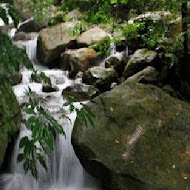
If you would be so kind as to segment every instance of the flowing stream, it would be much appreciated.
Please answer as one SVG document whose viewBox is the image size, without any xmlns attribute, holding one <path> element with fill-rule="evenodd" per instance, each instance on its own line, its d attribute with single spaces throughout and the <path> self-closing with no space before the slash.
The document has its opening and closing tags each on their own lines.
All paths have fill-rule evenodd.
<svg viewBox="0 0 190 190">
<path fill-rule="evenodd" d="M 71 142 L 71 134 L 76 117 L 76 113 L 70 113 L 68 108 L 62 107 L 65 101 L 62 96 L 62 90 L 67 87 L 75 83 L 81 83 L 81 78 L 77 78 L 76 80 L 70 80 L 68 77 L 68 72 L 57 69 L 49 69 L 46 67 L 39 64 L 36 56 L 36 52 L 38 33 L 31 33 L 31 40 L 14 42 L 16 46 L 25 49 L 29 59 L 33 62 L 34 68 L 45 73 L 51 80 L 53 85 L 57 86 L 59 90 L 51 93 L 46 93 L 42 92 L 42 83 L 36 83 L 31 81 L 31 71 L 23 68 L 21 72 L 23 77 L 22 79 L 22 83 L 14 86 L 13 89 L 20 103 L 24 102 L 26 97 L 26 91 L 28 87 L 38 95 L 46 99 L 48 103 L 46 108 L 54 117 L 58 119 L 60 123 L 63 127 L 66 134 L 66 138 L 57 134 L 55 141 L 55 146 L 52 154 L 50 157 L 46 157 L 46 161 L 48 166 L 48 172 L 38 164 L 38 172 L 39 176 L 37 181 L 29 174 L 25 174 L 22 163 L 17 163 L 17 156 L 19 152 L 19 142 L 22 137 L 31 135 L 29 131 L 21 125 L 20 133 L 15 144 L 14 150 L 11 156 L 11 162 L 9 168 L 9 173 L 0 176 L 0 190 L 102 190 L 101 183 L 86 173 L 75 154 Z M 117 52 L 115 45 L 112 41 L 110 48 L 111 55 L 103 60 L 99 65 L 105 67 L 105 60 L 112 56 L 116 57 L 121 60 L 123 55 L 128 56 L 128 46 L 125 52 Z M 71 122 L 58 118 L 62 112 L 70 118 Z M 12 28 L 8 33 L 11 38 L 15 35 L 16 29 Z M 80 107 L 80 103 L 75 103 L 75 105 Z M 4 25 L 2 21 L 0 21 L 0 25 Z M 23 23 L 30 21 L 28 20 Z M 24 24 L 22 23 L 18 25 Z"/>
<path fill-rule="evenodd" d="M 58 118 L 64 129 L 66 133 L 66 138 L 58 135 L 56 138 L 55 147 L 51 157 L 47 157 L 46 160 L 48 164 L 48 173 L 39 165 L 38 167 L 39 177 L 37 181 L 33 179 L 30 174 L 25 174 L 21 163 L 17 164 L 17 156 L 19 152 L 19 148 L 18 147 L 20 138 L 24 136 L 29 135 L 29 131 L 23 127 L 21 127 L 19 136 L 17 140 L 15 145 L 14 150 L 11 156 L 12 160 L 10 166 L 10 170 L 8 174 L 3 174 L 0 178 L 3 185 L 3 190 L 102 190 L 100 183 L 95 179 L 87 174 L 84 170 L 74 152 L 73 148 L 71 144 L 71 136 L 72 130 L 76 116 L 76 113 L 69 113 L 69 110 L 62 107 L 62 106 L 65 101 L 62 97 L 62 90 L 68 86 L 74 83 L 79 83 L 82 81 L 79 79 L 75 80 L 69 80 L 67 72 L 56 69 L 49 69 L 45 67 L 38 64 L 36 58 L 36 49 L 38 33 L 32 40 L 26 41 L 20 41 L 16 43 L 21 47 L 24 46 L 29 57 L 32 61 L 34 63 L 34 67 L 44 72 L 47 76 L 51 78 L 53 84 L 55 84 L 59 89 L 59 91 L 50 93 L 46 93 L 42 92 L 42 84 L 40 83 L 31 82 L 30 78 L 31 72 L 25 69 L 22 70 L 23 79 L 21 84 L 14 86 L 13 88 L 19 102 L 23 102 L 26 97 L 25 92 L 28 87 L 29 86 L 35 93 L 44 98 L 48 101 L 47 108 L 51 114 Z M 66 114 L 71 118 L 71 122 L 59 119 L 59 115 L 62 113 Z M 15 34 L 10 32 L 11 36 Z M 76 103 L 76 106 L 79 106 L 79 103 Z"/>
</svg>

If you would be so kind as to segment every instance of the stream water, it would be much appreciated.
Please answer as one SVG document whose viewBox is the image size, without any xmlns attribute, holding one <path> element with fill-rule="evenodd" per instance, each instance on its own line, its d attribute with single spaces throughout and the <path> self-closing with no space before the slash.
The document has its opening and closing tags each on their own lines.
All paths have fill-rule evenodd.
<svg viewBox="0 0 190 190">
<path fill-rule="evenodd" d="M 39 165 L 38 167 L 39 177 L 37 181 L 33 179 L 30 174 L 25 174 L 21 163 L 17 164 L 17 156 L 19 152 L 19 142 L 20 138 L 29 134 L 29 131 L 23 127 L 21 127 L 19 136 L 16 142 L 13 153 L 10 156 L 12 160 L 10 166 L 9 173 L 1 175 L 0 179 L 2 184 L 1 190 L 70 190 L 102 190 L 100 183 L 95 179 L 87 174 L 81 165 L 79 161 L 74 152 L 73 148 L 71 144 L 71 135 L 74 122 L 76 117 L 76 113 L 69 113 L 69 110 L 68 110 L 62 106 L 65 101 L 62 97 L 62 90 L 68 86 L 74 83 L 79 83 L 82 81 L 80 79 L 74 80 L 69 80 L 67 72 L 56 69 L 49 69 L 38 64 L 36 58 L 36 49 L 38 33 L 33 40 L 25 41 L 20 41 L 16 43 L 21 47 L 24 46 L 29 57 L 34 64 L 35 68 L 44 72 L 52 81 L 59 89 L 59 91 L 50 93 L 46 93 L 42 92 L 42 84 L 40 83 L 31 82 L 30 78 L 31 72 L 25 69 L 22 70 L 23 79 L 21 84 L 14 86 L 13 88 L 19 102 L 23 102 L 26 97 L 25 92 L 28 87 L 37 94 L 42 97 L 48 100 L 47 108 L 51 114 L 58 118 L 61 113 L 67 114 L 71 120 L 71 122 L 59 119 L 59 121 L 62 125 L 66 133 L 66 138 L 62 136 L 57 136 L 54 150 L 51 156 L 46 158 L 48 165 L 48 173 Z M 11 37 L 14 35 L 14 31 L 9 33 Z M 76 103 L 76 107 L 80 105 Z"/>
</svg>

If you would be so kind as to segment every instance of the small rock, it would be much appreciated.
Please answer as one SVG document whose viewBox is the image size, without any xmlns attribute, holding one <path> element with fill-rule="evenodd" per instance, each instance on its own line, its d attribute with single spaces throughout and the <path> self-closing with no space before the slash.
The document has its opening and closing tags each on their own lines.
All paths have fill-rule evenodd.
<svg viewBox="0 0 190 190">
<path fill-rule="evenodd" d="M 42 91 L 48 93 L 55 92 L 59 90 L 57 86 L 52 86 L 44 84 L 42 87 Z"/>
<path fill-rule="evenodd" d="M 62 91 L 63 98 L 69 99 L 67 98 L 72 97 L 73 97 L 75 101 L 80 102 L 78 101 L 83 101 L 88 100 L 92 98 L 93 98 L 99 94 L 98 88 L 97 90 L 94 86 L 77 83 L 73 84 L 75 85 L 69 86 Z"/>
<path fill-rule="evenodd" d="M 112 83 L 117 81 L 117 76 L 115 70 L 112 68 L 104 68 L 100 66 L 96 66 L 94 67 L 93 67 L 84 72 L 83 77 L 82 79 L 84 83 L 92 85 L 99 89 L 102 92 L 109 90 Z"/>
<path fill-rule="evenodd" d="M 24 41 L 31 40 L 31 36 L 30 36 L 24 32 L 18 32 L 18 34 L 17 32 L 13 38 L 14 41 Z"/>
<path fill-rule="evenodd" d="M 10 81 L 11 85 L 16 85 L 21 83 L 22 81 L 22 74 L 20 73 L 16 73 L 10 77 Z"/>
<path fill-rule="evenodd" d="M 105 67 L 108 68 L 115 68 L 113 69 L 117 72 L 118 76 L 122 76 L 124 69 L 126 65 L 126 61 L 125 63 L 124 61 L 119 59 L 119 58 L 112 56 L 113 57 L 109 57 L 105 62 Z"/>
</svg>

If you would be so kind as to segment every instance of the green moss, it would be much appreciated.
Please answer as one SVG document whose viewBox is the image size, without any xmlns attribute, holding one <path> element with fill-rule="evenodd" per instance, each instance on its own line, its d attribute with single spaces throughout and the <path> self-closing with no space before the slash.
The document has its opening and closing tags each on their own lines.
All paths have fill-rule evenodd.
<svg viewBox="0 0 190 190">
<path fill-rule="evenodd" d="M 7 83 L 2 82 L 0 85 L 0 167 L 2 165 L 6 151 L 6 149 L 11 138 L 11 136 L 15 134 L 18 130 L 20 126 L 20 108 L 15 96 L 10 85 Z"/>
</svg>

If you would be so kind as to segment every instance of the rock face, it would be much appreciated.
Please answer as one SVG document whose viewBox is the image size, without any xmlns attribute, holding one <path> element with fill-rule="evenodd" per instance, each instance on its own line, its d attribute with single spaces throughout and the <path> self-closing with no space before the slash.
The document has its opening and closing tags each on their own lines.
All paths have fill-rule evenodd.
<svg viewBox="0 0 190 190">
<path fill-rule="evenodd" d="M 89 30 L 83 33 L 78 37 L 77 42 L 78 44 L 86 46 L 93 45 L 91 44 L 96 43 L 109 36 L 107 32 L 106 32 L 102 29 L 98 27 L 93 27 L 95 28 L 92 28 Z"/>
<path fill-rule="evenodd" d="M 75 26 L 77 22 L 66 22 L 68 23 L 63 23 L 53 26 L 49 28 L 46 28 L 41 31 L 38 39 L 37 50 L 37 54 L 38 58 L 43 64 L 47 65 L 49 64 L 57 58 L 58 58 L 61 53 L 65 50 L 65 48 L 72 46 L 76 38 L 69 35 L 69 31 Z"/>
<path fill-rule="evenodd" d="M 100 66 L 97 66 L 93 67 L 84 72 L 82 79 L 84 83 L 95 86 L 97 88 L 102 92 L 109 90 L 112 83 L 117 81 L 117 78 L 115 70 L 112 68 L 104 68 Z"/>
<path fill-rule="evenodd" d="M 148 66 L 156 66 L 157 57 L 157 53 L 154 51 L 149 50 L 145 49 L 140 49 L 136 51 L 132 56 L 125 67 L 124 73 L 123 75 L 124 79 L 126 79 L 131 76 L 147 67 Z"/>
<path fill-rule="evenodd" d="M 89 65 L 90 62 L 94 60 L 97 56 L 97 54 L 95 50 L 90 48 L 79 48 L 81 49 L 72 50 L 68 50 L 61 54 L 61 60 L 60 67 L 63 68 L 68 69 L 75 73 L 75 74 L 80 71 L 84 71 L 88 69 Z"/>
<path fill-rule="evenodd" d="M 20 112 L 20 108 L 15 96 L 10 85 L 8 84 L 5 85 L 3 82 L 0 85 L 0 168 L 2 164 L 4 159 L 7 147 L 12 135 L 13 135 L 19 130 L 21 117 Z"/>
<path fill-rule="evenodd" d="M 124 83 L 110 91 L 103 94 L 94 99 L 90 106 L 91 110 L 95 113 L 96 117 L 94 121 L 95 127 L 83 125 L 77 118 L 72 135 L 72 143 L 75 151 L 83 166 L 89 173 L 102 179 L 103 183 L 112 190 L 181 190 L 190 188 L 190 170 L 189 166 L 190 160 L 190 108 L 189 103 L 183 102 L 172 97 L 165 93 L 155 86 L 124 82 Z"/>
</svg>

